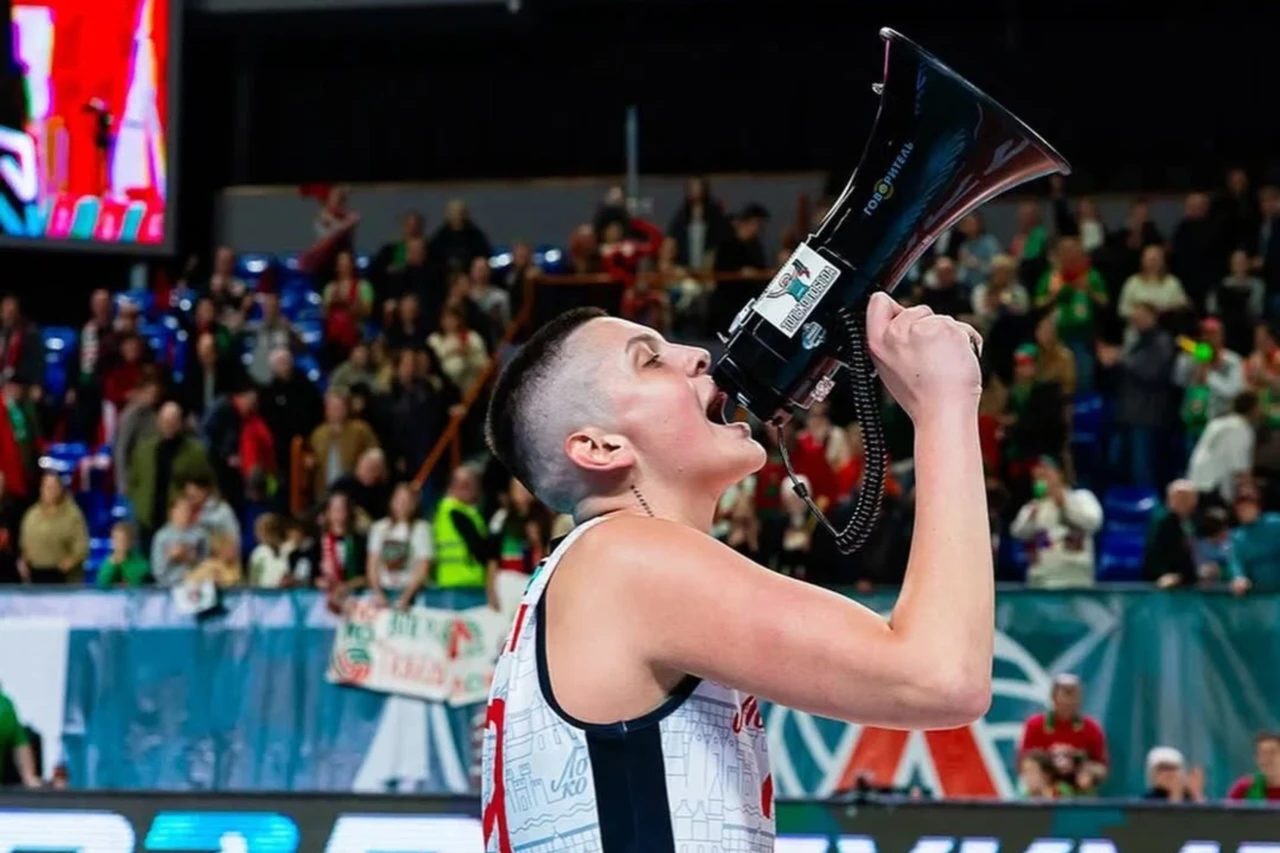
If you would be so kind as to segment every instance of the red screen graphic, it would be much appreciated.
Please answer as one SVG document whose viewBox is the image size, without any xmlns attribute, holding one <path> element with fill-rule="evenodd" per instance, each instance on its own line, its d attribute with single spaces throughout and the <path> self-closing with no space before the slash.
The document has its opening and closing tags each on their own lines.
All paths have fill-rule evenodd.
<svg viewBox="0 0 1280 853">
<path fill-rule="evenodd" d="M 168 139 L 169 120 L 170 0 L 45 0 L 13 6 L 11 66 L 22 76 L 22 103 L 2 120 L 0 143 L 6 156 L 0 163 L 5 192 L 0 202 L 0 233 L 21 237 L 127 244 L 159 245 L 164 241 L 169 164 Z"/>
</svg>

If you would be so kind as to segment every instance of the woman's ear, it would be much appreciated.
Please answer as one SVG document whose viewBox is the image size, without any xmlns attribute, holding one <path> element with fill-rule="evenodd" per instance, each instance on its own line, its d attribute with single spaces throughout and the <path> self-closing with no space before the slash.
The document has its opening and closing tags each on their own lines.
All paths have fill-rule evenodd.
<svg viewBox="0 0 1280 853">
<path fill-rule="evenodd" d="M 571 461 L 579 468 L 592 473 L 606 473 L 624 470 L 635 464 L 635 456 L 628 441 L 621 435 L 604 433 L 594 429 L 584 429 L 571 434 L 565 442 L 565 451 Z"/>
</svg>

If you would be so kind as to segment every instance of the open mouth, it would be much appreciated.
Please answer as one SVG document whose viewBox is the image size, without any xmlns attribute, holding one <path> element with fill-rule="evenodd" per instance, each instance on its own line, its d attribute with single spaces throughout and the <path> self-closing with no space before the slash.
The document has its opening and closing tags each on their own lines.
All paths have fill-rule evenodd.
<svg viewBox="0 0 1280 853">
<path fill-rule="evenodd" d="M 722 391 L 717 391 L 711 398 L 706 409 L 706 417 L 713 423 L 719 425 L 725 425 L 727 422 L 725 411 L 728 400 L 728 395 Z"/>
</svg>

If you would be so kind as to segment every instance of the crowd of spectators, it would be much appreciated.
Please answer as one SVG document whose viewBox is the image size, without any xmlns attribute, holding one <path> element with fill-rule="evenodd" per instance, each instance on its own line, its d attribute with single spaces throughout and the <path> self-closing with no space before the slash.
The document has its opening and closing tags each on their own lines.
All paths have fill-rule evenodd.
<svg viewBox="0 0 1280 853">
<path fill-rule="evenodd" d="M 324 189 L 315 221 L 316 244 L 293 262 L 246 265 L 228 246 L 142 294 L 93 292 L 87 321 L 63 342 L 61 381 L 50 381 L 45 335 L 23 316 L 16 295 L 0 301 L 0 358 L 5 406 L 0 409 L 0 581 L 77 582 L 87 573 L 97 585 L 210 581 L 220 586 L 367 585 L 404 603 L 439 574 L 440 537 L 464 542 L 470 583 L 498 564 L 531 566 L 563 526 L 487 462 L 478 427 L 491 366 L 542 317 L 589 299 L 681 339 L 711 341 L 794 246 L 798 230 L 786 228 L 776 248 L 763 242 L 770 212 L 755 203 L 727 213 L 704 179 L 693 178 L 665 232 L 638 215 L 616 188 L 553 263 L 519 241 L 500 254 L 461 200 L 450 202 L 432 234 L 421 213 L 406 214 L 402 232 L 365 256 L 356 250 L 359 221 L 342 188 Z M 1224 583 L 1236 592 L 1280 588 L 1280 421 L 1272 397 L 1280 382 L 1280 347 L 1272 325 L 1280 305 L 1280 192 L 1231 169 L 1222 191 L 1189 195 L 1174 233 L 1163 234 L 1140 198 L 1122 223 L 1103 222 L 1091 198 L 1072 198 L 1055 178 L 1048 199 L 1020 204 L 1015 233 L 1001 240 L 974 213 L 944 235 L 895 292 L 902 299 L 972 322 L 986 337 L 981 418 L 994 548 L 1000 577 L 1046 588 L 1084 587 L 1100 580 L 1148 581 L 1162 588 Z M 890 458 L 882 523 L 859 559 L 838 559 L 832 540 L 807 512 L 784 472 L 782 440 L 803 483 L 839 525 L 862 486 L 863 443 L 848 395 L 839 390 L 782 434 L 759 434 L 771 452 L 766 467 L 725 494 L 713 534 L 768 566 L 821 583 L 894 584 L 905 568 L 912 518 L 912 434 L 910 420 L 886 397 L 881 415 Z M 450 472 L 448 453 L 424 467 L 454 418 L 466 470 Z M 50 447 L 84 449 L 64 465 Z M 548 272 L 577 276 L 545 287 Z"/>
</svg>

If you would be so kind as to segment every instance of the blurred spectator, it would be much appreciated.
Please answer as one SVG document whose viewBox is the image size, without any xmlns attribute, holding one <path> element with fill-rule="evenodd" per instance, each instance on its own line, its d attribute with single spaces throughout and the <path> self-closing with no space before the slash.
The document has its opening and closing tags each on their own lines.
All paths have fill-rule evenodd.
<svg viewBox="0 0 1280 853">
<path fill-rule="evenodd" d="M 1244 363 L 1240 356 L 1225 346 L 1222 324 L 1210 316 L 1201 321 L 1201 338 L 1199 346 L 1183 347 L 1177 358 L 1174 374 L 1175 382 L 1183 388 L 1182 419 L 1191 448 L 1203 432 L 1210 420 L 1228 412 L 1237 395 L 1245 388 Z"/>
<path fill-rule="evenodd" d="M 1016 264 L 1009 255 L 997 254 L 990 259 L 988 278 L 973 289 L 970 310 L 983 331 L 990 329 L 998 319 L 1006 315 L 1024 315 L 1030 308 L 1030 299 L 1025 289 L 1016 279 Z"/>
<path fill-rule="evenodd" d="M 647 259 L 656 258 L 661 250 L 663 238 L 662 232 L 653 224 L 639 217 L 634 217 L 623 212 L 604 218 L 600 232 L 599 253 L 605 272 L 625 287 L 630 287 L 634 284 L 641 263 Z"/>
<path fill-rule="evenodd" d="M 1197 307 L 1204 306 L 1206 298 L 1221 272 L 1221 267 L 1217 266 L 1214 245 L 1216 238 L 1209 215 L 1209 197 L 1203 193 L 1190 193 L 1184 201 L 1183 216 L 1175 230 L 1172 241 L 1172 254 L 1170 266 L 1173 273 L 1182 283 L 1189 299 Z"/>
<path fill-rule="evenodd" d="M 1058 335 L 1059 320 L 1057 316 L 1057 310 L 1052 310 L 1039 315 L 1033 330 L 1033 338 L 1036 369 L 1035 378 L 1038 383 L 1056 383 L 1059 387 L 1064 401 L 1073 397 L 1078 390 L 1077 373 L 1074 353 L 1062 343 Z"/>
<path fill-rule="evenodd" d="M 1025 721 L 1019 754 L 1024 755 L 1033 750 L 1041 750 L 1050 755 L 1059 776 L 1062 770 L 1062 760 L 1065 755 L 1071 759 L 1075 772 L 1065 779 L 1076 794 L 1094 790 L 1107 777 L 1109 760 L 1105 734 L 1097 720 L 1081 712 L 1083 689 L 1078 676 L 1064 672 L 1054 678 L 1050 696 L 1050 706 L 1047 712 L 1034 714 Z"/>
<path fill-rule="evenodd" d="M 441 317 L 440 328 L 428 337 L 427 342 L 438 360 L 444 374 L 464 396 L 470 392 L 480 375 L 488 367 L 489 357 L 482 335 L 468 327 L 464 312 L 459 308 L 446 308 Z"/>
<path fill-rule="evenodd" d="M 529 491 L 519 480 L 511 478 L 502 506 L 492 516 L 489 523 L 489 534 L 497 543 L 497 566 L 499 570 L 531 575 L 547 554 L 550 541 L 551 513 Z"/>
<path fill-rule="evenodd" d="M 1018 263 L 1018 279 L 1025 282 L 1038 282 L 1045 273 L 1047 267 L 1048 245 L 1049 234 L 1042 222 L 1042 214 L 1039 204 L 1032 202 L 1022 202 L 1017 209 L 1016 231 L 1009 247 L 1009 253 Z"/>
<path fill-rule="evenodd" d="M 1038 376 L 1039 349 L 1033 344 L 1026 344 L 1015 355 L 1013 383 L 1009 386 L 1007 408 L 1000 420 L 1004 426 L 1003 453 L 1006 474 L 1020 502 L 1030 486 L 1029 475 L 1036 461 L 1045 456 L 1061 458 L 1065 449 L 1067 427 L 1062 416 L 1064 401 L 1061 383 L 1052 379 L 1042 381 Z"/>
<path fill-rule="evenodd" d="M 187 366 L 180 391 L 180 399 L 187 414 L 193 423 L 199 423 L 220 397 L 242 383 L 243 368 L 230 357 L 219 352 L 214 335 L 206 331 L 197 338 L 195 361 Z"/>
<path fill-rule="evenodd" d="M 71 363 L 76 366 L 67 391 L 67 403 L 73 406 L 73 433 L 82 437 L 87 442 L 96 441 L 101 415 L 103 369 L 114 359 L 116 342 L 111 313 L 111 294 L 106 289 L 96 289 L 90 296 L 90 319 L 82 326 Z"/>
<path fill-rule="evenodd" d="M 388 350 L 394 352 L 405 349 L 420 349 L 426 346 L 426 341 L 429 329 L 421 313 L 419 300 L 414 294 L 405 294 L 398 302 L 396 311 L 383 332 Z M 367 347 L 357 344 L 348 360 L 341 366 L 352 365 L 348 369 L 353 372 L 358 371 L 362 360 L 367 364 L 368 358 Z M 355 349 L 365 348 L 364 356 L 358 359 L 354 358 Z M 349 387 L 359 382 L 344 376 L 343 382 Z M 371 376 L 365 382 L 371 384 Z"/>
<path fill-rule="evenodd" d="M 1047 751 L 1042 749 L 1030 749 L 1021 753 L 1018 762 L 1018 787 L 1020 796 L 1026 799 L 1036 800 L 1053 799 L 1072 796 L 1071 786 L 1057 780 L 1053 759 Z"/>
<path fill-rule="evenodd" d="M 1093 388 L 1094 364 L 1094 348 L 1099 312 L 1108 304 L 1109 298 L 1105 282 L 1082 250 L 1079 240 L 1073 237 L 1060 237 L 1053 258 L 1053 267 L 1040 278 L 1035 294 L 1034 303 L 1037 308 L 1056 307 L 1059 338 L 1074 355 L 1078 389 L 1090 392 Z"/>
<path fill-rule="evenodd" d="M 0 473 L 0 584 L 15 584 L 22 581 L 18 568 L 19 552 L 18 548 L 19 528 L 21 519 L 19 501 L 8 492 L 4 475 Z"/>
<path fill-rule="evenodd" d="M 354 472 L 335 481 L 330 489 L 334 493 L 342 493 L 348 497 L 353 513 L 353 527 L 357 530 L 367 530 L 374 520 L 380 517 L 391 500 L 392 485 L 388 478 L 387 464 L 383 450 L 375 447 L 365 451 L 358 460 Z"/>
<path fill-rule="evenodd" d="M 387 404 L 390 424 L 386 437 L 386 447 L 392 468 L 400 478 L 414 478 L 445 429 L 452 409 L 458 402 L 458 392 L 445 377 L 434 370 L 434 354 L 423 354 L 428 360 L 427 371 L 420 371 L 419 355 L 409 350 L 399 354 L 396 375 L 389 390 Z"/>
<path fill-rule="evenodd" d="M 430 529 L 427 522 L 418 517 L 419 500 L 416 489 L 410 483 L 399 483 L 392 492 L 388 515 L 375 522 L 370 529 L 368 537 L 367 582 L 377 604 L 386 607 L 392 598 L 397 610 L 407 610 L 412 606 L 419 591 L 425 586 L 434 553 Z"/>
<path fill-rule="evenodd" d="M 0 300 L 0 378 L 17 377 L 26 384 L 40 383 L 44 375 L 45 350 L 39 328 L 23 316 L 18 298 L 14 295 L 5 295 Z"/>
<path fill-rule="evenodd" d="M 303 266 L 311 271 L 322 281 L 333 274 L 336 258 L 340 253 L 354 253 L 355 231 L 360 219 L 359 215 L 348 207 L 348 193 L 346 187 L 336 186 L 328 190 L 323 204 L 314 220 L 314 230 L 318 242 L 304 255 Z"/>
<path fill-rule="evenodd" d="M 216 351 L 219 358 L 230 356 L 239 357 L 233 345 L 237 337 L 227 325 L 218 320 L 213 302 L 205 296 L 196 302 L 190 326 L 187 345 L 191 356 L 198 357 L 197 347 L 200 340 L 206 333 L 212 335 L 216 346 Z M 121 327 L 117 322 L 117 336 L 133 333 L 137 334 L 137 328 L 130 329 Z M 188 357 L 188 365 L 196 359 Z M 125 311 L 122 306 L 121 315 Z"/>
<path fill-rule="evenodd" d="M 1243 776 L 1234 782 L 1226 795 L 1229 800 L 1261 802 L 1280 802 L 1280 734 L 1271 732 L 1262 732 L 1255 736 L 1255 758 L 1257 771 Z"/>
<path fill-rule="evenodd" d="M 136 588 L 148 583 L 151 578 L 150 565 L 143 553 L 136 547 L 132 527 L 126 522 L 118 522 L 111 527 L 111 553 L 98 569 L 96 584 L 99 589 L 121 588 Z"/>
<path fill-rule="evenodd" d="M 726 238 L 730 230 L 730 223 L 720 203 L 712 195 L 709 182 L 705 177 L 694 176 L 687 179 L 684 198 L 670 221 L 667 231 L 667 239 L 672 245 L 674 263 L 681 268 L 698 271 L 710 270 L 714 254 L 722 240 Z"/>
<path fill-rule="evenodd" d="M 1198 552 L 1194 516 L 1198 502 L 1198 493 L 1194 484 L 1187 480 L 1175 480 L 1166 488 L 1165 512 L 1157 521 L 1144 554 L 1143 577 L 1161 589 L 1193 588 L 1200 578 L 1200 557 Z"/>
<path fill-rule="evenodd" d="M 17 452 L 17 460 L 21 466 L 22 474 L 18 481 L 24 483 L 33 483 L 39 478 L 39 448 L 43 439 L 40 428 L 40 420 L 36 407 L 31 398 L 32 390 L 38 391 L 38 385 L 31 389 L 16 375 L 11 375 L 4 381 L 2 392 L 5 413 Z"/>
<path fill-rule="evenodd" d="M 132 392 L 137 386 L 146 363 L 145 358 L 145 343 L 137 334 L 124 334 L 118 338 L 119 355 L 107 369 L 103 384 L 103 398 L 120 412 L 128 403 Z"/>
<path fill-rule="evenodd" d="M 1211 207 L 1211 213 L 1217 237 L 1214 259 L 1219 269 L 1225 268 L 1228 256 L 1238 248 L 1255 249 L 1260 231 L 1260 214 L 1257 195 L 1252 190 L 1247 173 L 1241 168 L 1232 168 L 1227 170 L 1224 188 L 1214 197 Z"/>
<path fill-rule="evenodd" d="M 182 485 L 182 494 L 191 508 L 195 523 L 206 531 L 209 537 L 211 557 L 238 565 L 241 546 L 241 528 L 235 511 L 225 499 L 216 490 L 214 480 L 206 475 L 199 475 L 188 478 Z"/>
<path fill-rule="evenodd" d="M 359 458 L 367 451 L 380 446 L 377 438 L 367 423 L 349 415 L 348 396 L 339 392 L 331 391 L 324 396 L 324 422 L 315 428 L 310 437 L 310 447 L 316 468 L 314 479 L 314 489 L 317 500 L 322 500 L 331 486 L 344 476 L 353 471 Z"/>
<path fill-rule="evenodd" d="M 1030 587 L 1053 589 L 1088 587 L 1094 584 L 1095 563 L 1093 537 L 1102 526 L 1103 510 L 1096 497 L 1086 489 L 1070 488 L 1058 463 L 1050 457 L 1042 457 L 1033 468 L 1033 499 L 1020 509 L 1010 528 L 1010 535 L 1025 542 L 1028 560 L 1027 583 Z"/>
<path fill-rule="evenodd" d="M 1264 512 L 1259 497 L 1253 493 L 1242 490 L 1236 497 L 1233 510 L 1238 526 L 1231 532 L 1225 574 L 1233 592 L 1239 596 L 1253 589 L 1265 593 L 1280 592 L 1280 512 Z"/>
<path fill-rule="evenodd" d="M 1277 313 L 1270 300 L 1280 293 L 1280 188 L 1271 186 L 1263 188 L 1260 194 L 1261 202 L 1261 214 L 1257 254 L 1252 261 L 1252 266 L 1261 276 L 1266 286 L 1269 299 L 1267 314 L 1271 316 Z"/>
<path fill-rule="evenodd" d="M 958 248 L 956 259 L 959 268 L 958 279 L 967 291 L 971 291 L 978 285 L 988 279 L 992 261 L 1001 250 L 999 242 L 995 236 L 987 232 L 983 218 L 980 213 L 972 213 L 960 221 L 956 229 L 963 238 Z"/>
<path fill-rule="evenodd" d="M 1182 753 L 1173 747 L 1157 746 L 1149 751 L 1146 758 L 1146 770 L 1149 787 L 1142 799 L 1163 801 L 1171 803 L 1199 803 L 1205 801 L 1203 769 L 1197 767 L 1187 771 Z"/>
<path fill-rule="evenodd" d="M 272 373 L 270 362 L 271 353 L 280 348 L 298 353 L 302 348 L 301 338 L 291 322 L 281 313 L 279 297 L 276 293 L 258 293 L 257 300 L 261 307 L 261 318 L 249 325 L 245 338 L 250 357 L 248 372 L 253 381 L 259 384 L 266 384 L 271 381 Z"/>
<path fill-rule="evenodd" d="M 364 536 L 356 532 L 350 501 L 345 493 L 335 492 L 327 498 L 320 522 L 321 531 L 316 544 L 318 552 L 312 561 L 318 570 L 313 581 L 317 587 L 330 593 L 332 600 L 339 600 L 353 590 L 363 588 L 366 583 L 366 542 Z"/>
<path fill-rule="evenodd" d="M 248 583 L 253 587 L 269 589 L 284 588 L 294 585 L 294 577 L 290 564 L 291 548 L 286 538 L 285 521 L 283 517 L 273 513 L 265 513 L 257 517 L 254 527 L 255 546 L 249 557 Z"/>
<path fill-rule="evenodd" d="M 129 462 L 134 450 L 141 441 L 155 434 L 158 411 L 162 390 L 155 369 L 150 369 L 142 372 L 125 408 L 118 421 L 112 447 L 114 475 L 117 493 L 123 494 L 127 493 Z"/>
<path fill-rule="evenodd" d="M 1075 793 L 1087 793 L 1096 789 L 1108 775 L 1109 759 L 1105 734 L 1097 720 L 1081 712 L 1083 688 L 1077 675 L 1065 673 L 1055 676 L 1050 696 L 1050 707 L 1047 712 L 1034 714 L 1025 721 L 1019 754 L 1024 755 L 1033 750 L 1042 750 L 1051 756 L 1060 775 L 1062 758 L 1069 758 L 1075 772 L 1068 779 Z"/>
<path fill-rule="evenodd" d="M 1249 391 L 1238 394 L 1232 404 L 1232 410 L 1211 420 L 1193 449 L 1186 476 L 1202 495 L 1213 495 L 1227 505 L 1232 504 L 1239 474 L 1251 472 L 1254 462 L 1255 430 L 1262 414 L 1257 395 Z"/>
<path fill-rule="evenodd" d="M 347 358 L 332 371 L 329 382 L 329 390 L 338 393 L 349 393 L 351 388 L 358 384 L 375 385 L 376 377 L 371 359 L 371 348 L 368 342 L 360 341 L 351 350 Z"/>
<path fill-rule="evenodd" d="M 452 199 L 446 205 L 445 220 L 431 237 L 428 253 L 434 263 L 438 263 L 448 273 L 468 271 L 473 260 L 478 257 L 489 258 L 492 254 L 492 247 L 487 236 L 471 219 L 466 203 L 460 199 Z"/>
<path fill-rule="evenodd" d="M 210 551 L 210 537 L 206 530 L 195 523 L 193 507 L 186 497 L 180 495 L 173 502 L 167 513 L 167 521 L 155 534 L 151 544 L 150 569 L 156 585 L 163 588 L 175 587 L 183 583 L 191 572 L 207 557 Z"/>
<path fill-rule="evenodd" d="M 202 436 L 212 458 L 219 490 L 231 504 L 242 508 L 247 500 L 256 507 L 271 499 L 278 483 L 278 456 L 272 432 L 258 411 L 258 394 L 256 388 L 245 383 L 232 388 L 228 395 L 220 399 L 208 413 L 202 425 Z"/>
<path fill-rule="evenodd" d="M 748 273 L 763 272 L 772 269 L 761 238 L 770 213 L 761 204 L 747 204 L 733 221 L 731 233 L 727 234 L 715 252 L 714 271 L 718 273 Z M 726 330 L 746 303 L 758 293 L 757 285 L 734 281 L 727 281 L 715 284 L 708 299 L 708 321 L 712 330 Z"/>
<path fill-rule="evenodd" d="M 295 439 L 307 439 L 322 419 L 322 407 L 321 396 L 316 386 L 295 369 L 293 355 L 286 350 L 276 350 L 270 355 L 271 381 L 259 391 L 259 405 L 261 414 L 272 434 L 277 455 L 277 470 L 281 476 L 280 493 L 288 495 L 292 474 L 291 450 Z"/>
<path fill-rule="evenodd" d="M 1257 323 L 1265 318 L 1266 306 L 1266 292 L 1264 282 L 1252 274 L 1249 256 L 1242 248 L 1231 253 L 1229 273 L 1211 288 L 1205 301 L 1205 309 L 1208 314 L 1219 319 L 1225 328 L 1225 343 L 1231 349 L 1241 353 L 1249 351 L 1252 345 L 1253 330 Z"/>
<path fill-rule="evenodd" d="M 157 416 L 156 433 L 140 440 L 131 455 L 127 473 L 127 493 L 133 513 L 140 526 L 142 542 L 148 542 L 157 528 L 169 515 L 168 508 L 179 493 L 181 484 L 195 477 L 211 477 L 213 472 L 203 445 L 194 437 L 184 432 L 181 406 L 169 401 L 162 406 Z"/>
<path fill-rule="evenodd" d="M 14 784 L 20 784 L 29 788 L 39 788 L 42 784 L 35 754 L 26 728 L 19 717 L 14 701 L 0 688 L 0 788 Z"/>
<path fill-rule="evenodd" d="M 229 246 L 220 246 L 215 253 L 213 270 L 203 294 L 213 302 L 217 317 L 224 323 L 236 323 L 230 315 L 241 314 L 247 309 L 252 297 L 245 282 L 234 275 L 235 267 L 235 253 Z"/>
<path fill-rule="evenodd" d="M 491 280 L 491 269 L 488 257 L 476 257 L 471 263 L 469 272 L 470 286 L 469 298 L 487 318 L 494 333 L 494 343 L 502 337 L 512 320 L 511 297 L 506 291 L 494 285 Z"/>
<path fill-rule="evenodd" d="M 662 288 L 653 284 L 648 277 L 640 276 L 624 291 L 621 314 L 624 319 L 651 327 L 663 335 L 670 330 L 672 317 L 670 300 L 666 291 Z"/>
<path fill-rule="evenodd" d="M 924 287 L 917 297 L 919 303 L 931 308 L 937 314 L 958 317 L 967 315 L 971 307 L 971 299 L 959 286 L 955 262 L 944 256 L 938 258 L 930 271 L 933 287 Z"/>
<path fill-rule="evenodd" d="M 39 480 L 39 496 L 36 504 L 26 511 L 21 522 L 19 541 L 21 556 L 18 568 L 25 582 L 35 584 L 64 584 L 79 581 L 89 549 L 89 536 L 86 521 L 75 501 L 69 498 L 59 474 L 47 470 Z"/>
<path fill-rule="evenodd" d="M 1122 348 L 1104 344 L 1098 344 L 1098 356 L 1103 366 L 1117 370 L 1116 413 L 1116 432 L 1111 450 L 1112 465 L 1120 472 L 1128 461 L 1127 481 L 1132 485 L 1152 487 L 1157 483 L 1162 455 L 1167 437 L 1175 386 L 1172 375 L 1175 358 L 1174 344 L 1170 335 L 1158 326 L 1156 309 L 1147 303 L 1137 302 L 1131 307 L 1130 326 L 1132 334 Z"/>
<path fill-rule="evenodd" d="M 488 527 L 479 511 L 479 477 L 474 470 L 464 465 L 452 471 L 447 492 L 438 505 L 432 527 L 436 559 L 433 586 L 447 590 L 484 590 L 491 608 L 498 609 L 494 573 L 489 569 L 496 556 L 488 535 Z"/>
<path fill-rule="evenodd" d="M 1121 318 L 1130 320 L 1135 304 L 1144 303 L 1151 306 L 1158 315 L 1187 307 L 1188 299 L 1179 279 L 1168 272 L 1163 248 L 1157 245 L 1149 245 L 1142 252 L 1139 270 L 1125 280 L 1119 299 L 1118 312 Z"/>
<path fill-rule="evenodd" d="M 1140 269 L 1144 251 L 1149 247 L 1163 245 L 1163 238 L 1151 217 L 1149 200 L 1139 198 L 1131 203 L 1124 227 L 1110 235 L 1104 254 L 1106 259 L 1104 277 L 1110 285 L 1115 286 L 1125 281 Z"/>
<path fill-rule="evenodd" d="M 370 265 L 370 278 L 375 291 L 376 301 L 380 304 L 397 300 L 406 293 L 414 292 L 420 295 L 426 288 L 426 266 L 427 256 L 425 236 L 425 218 L 419 211 L 410 211 L 403 216 L 400 235 L 379 248 Z"/>
<path fill-rule="evenodd" d="M 512 262 L 500 271 L 497 285 L 508 293 L 514 313 L 523 309 L 525 296 L 526 282 L 543 272 L 534 262 L 533 250 L 527 242 L 518 241 L 512 246 Z M 428 314 L 428 316 L 436 316 L 438 312 Z"/>
<path fill-rule="evenodd" d="M 325 286 L 323 293 L 324 327 L 324 352 L 326 366 L 331 368 L 340 363 L 363 336 L 363 325 L 373 314 L 373 291 L 369 282 L 360 276 L 351 253 L 344 250 L 338 254 L 335 263 L 335 278 Z"/>
</svg>

